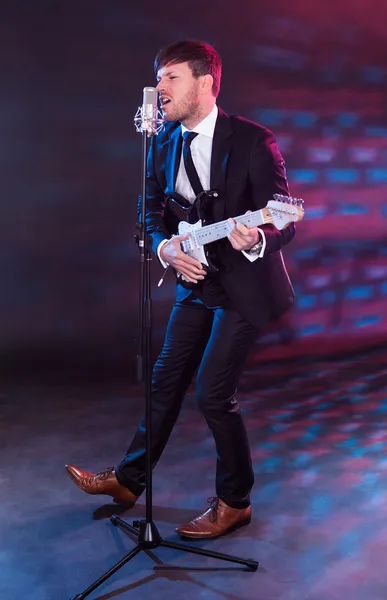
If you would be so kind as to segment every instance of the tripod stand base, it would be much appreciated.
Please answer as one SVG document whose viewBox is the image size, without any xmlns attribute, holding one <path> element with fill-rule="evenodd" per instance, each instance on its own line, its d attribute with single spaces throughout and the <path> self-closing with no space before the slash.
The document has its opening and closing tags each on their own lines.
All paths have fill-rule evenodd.
<svg viewBox="0 0 387 600">
<path fill-rule="evenodd" d="M 149 522 L 144 520 L 138 521 L 134 521 L 132 526 L 116 515 L 112 515 L 111 520 L 112 524 L 127 532 L 138 536 L 138 542 L 137 546 L 83 592 L 71 598 L 70 600 L 83 600 L 91 593 L 111 576 L 140 552 L 144 550 L 160 547 L 172 548 L 194 554 L 210 557 L 245 566 L 249 571 L 256 571 L 259 565 L 258 562 L 252 559 L 244 559 L 226 554 L 195 547 L 184 544 L 167 541 L 162 539 L 153 521 Z"/>
</svg>

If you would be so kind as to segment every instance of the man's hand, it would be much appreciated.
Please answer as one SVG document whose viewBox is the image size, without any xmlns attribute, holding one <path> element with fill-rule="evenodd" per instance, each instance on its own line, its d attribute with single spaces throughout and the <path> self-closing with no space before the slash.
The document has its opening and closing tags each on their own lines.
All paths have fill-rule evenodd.
<svg viewBox="0 0 387 600">
<path fill-rule="evenodd" d="M 250 228 L 242 224 L 237 222 L 231 218 L 229 218 L 227 223 L 228 231 L 228 238 L 234 249 L 240 251 L 246 251 L 250 250 L 253 246 L 257 244 L 260 238 L 260 235 L 257 227 Z M 247 214 L 252 211 L 247 211 L 246 215 Z"/>
<path fill-rule="evenodd" d="M 168 242 L 164 244 L 160 250 L 160 255 L 163 260 L 170 265 L 177 271 L 188 281 L 192 283 L 196 283 L 200 280 L 203 280 L 206 275 L 206 272 L 199 261 L 185 254 L 182 250 L 180 245 L 182 241 L 188 239 L 189 234 L 174 236 Z"/>
</svg>

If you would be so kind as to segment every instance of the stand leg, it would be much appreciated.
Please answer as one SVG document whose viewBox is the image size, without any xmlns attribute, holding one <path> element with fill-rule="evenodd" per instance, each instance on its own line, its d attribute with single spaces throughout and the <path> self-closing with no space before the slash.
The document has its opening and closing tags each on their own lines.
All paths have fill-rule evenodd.
<svg viewBox="0 0 387 600">
<path fill-rule="evenodd" d="M 155 530 L 158 537 L 158 539 L 140 539 L 145 537 L 141 533 L 141 525 L 146 523 L 135 521 L 133 527 L 116 515 L 112 515 L 111 519 L 112 523 L 121 529 L 130 533 L 134 533 L 139 535 L 139 544 L 145 547 L 153 547 L 154 548 L 160 546 L 179 550 L 191 553 L 214 558 L 247 566 L 251 570 L 256 571 L 260 563 L 252 559 L 243 559 L 226 554 L 199 548 L 185 544 L 172 542 L 163 540 L 159 535 L 157 529 Z M 140 528 L 140 534 L 138 531 L 138 525 Z"/>
<path fill-rule="evenodd" d="M 108 579 L 117 571 L 138 554 L 141 550 L 154 549 L 158 547 L 164 547 L 178 550 L 209 557 L 246 566 L 249 570 L 256 571 L 259 565 L 258 562 L 252 559 L 244 559 L 221 553 L 205 549 L 192 547 L 187 545 L 163 540 L 159 535 L 156 527 L 152 521 L 152 528 L 146 527 L 149 524 L 145 521 L 140 522 L 140 532 L 137 527 L 133 527 L 128 524 L 119 517 L 113 515 L 111 518 L 112 523 L 125 531 L 139 535 L 138 545 L 121 560 L 97 580 L 83 592 L 71 598 L 70 600 L 82 600 Z M 157 539 L 140 540 L 150 532 Z"/>
<path fill-rule="evenodd" d="M 117 563 L 108 571 L 97 580 L 83 592 L 71 598 L 71 600 L 82 600 L 92 592 L 109 578 L 117 571 L 128 562 L 142 550 L 142 546 L 138 545 L 122 559 Z"/>
<path fill-rule="evenodd" d="M 110 518 L 111 523 L 124 531 L 135 535 L 138 536 L 139 532 L 138 530 L 139 524 L 137 521 L 134 521 L 132 526 L 125 521 L 116 515 L 113 514 Z"/>
<path fill-rule="evenodd" d="M 239 558 L 234 556 L 205 549 L 192 547 L 185 544 L 178 543 L 161 540 L 159 545 L 163 547 L 172 548 L 191 553 L 214 558 L 238 564 L 244 565 L 253 571 L 256 571 L 260 563 L 252 559 L 245 559 Z"/>
</svg>

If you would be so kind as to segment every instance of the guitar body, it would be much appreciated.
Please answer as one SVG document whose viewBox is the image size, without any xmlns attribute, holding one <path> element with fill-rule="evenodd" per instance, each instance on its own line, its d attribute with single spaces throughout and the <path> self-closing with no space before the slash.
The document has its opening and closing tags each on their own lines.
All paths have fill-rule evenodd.
<svg viewBox="0 0 387 600">
<path fill-rule="evenodd" d="M 211 260 L 208 255 L 208 249 L 206 250 L 206 246 L 201 246 L 195 243 L 195 232 L 200 230 L 202 227 L 202 221 L 200 220 L 195 223 L 196 224 L 191 224 L 185 221 L 182 221 L 179 223 L 178 230 L 179 235 L 190 234 L 190 237 L 186 241 L 182 243 L 182 248 L 185 253 L 191 257 L 201 262 L 205 266 L 211 270 L 215 269 L 211 262 Z"/>
<path fill-rule="evenodd" d="M 192 204 L 178 194 L 171 195 L 169 198 L 170 202 L 170 208 L 179 222 L 178 227 L 178 234 L 191 234 L 187 241 L 182 243 L 182 249 L 187 255 L 200 261 L 209 272 L 218 272 L 216 264 L 217 260 L 216 250 L 213 244 L 204 245 L 197 243 L 195 232 L 199 232 L 203 228 L 213 223 L 211 206 L 218 196 L 218 192 L 215 189 L 201 192 Z"/>
</svg>

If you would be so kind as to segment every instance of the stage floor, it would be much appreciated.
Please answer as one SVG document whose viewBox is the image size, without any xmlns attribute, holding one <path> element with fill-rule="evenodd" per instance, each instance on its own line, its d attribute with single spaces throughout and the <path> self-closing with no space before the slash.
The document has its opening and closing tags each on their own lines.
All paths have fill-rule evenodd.
<svg viewBox="0 0 387 600">
<path fill-rule="evenodd" d="M 140 554 L 91 595 L 89 599 L 286 600 L 386 600 L 387 582 L 384 563 L 387 551 L 387 351 L 381 348 L 339 356 L 297 359 L 249 365 L 238 393 L 251 442 L 256 478 L 252 497 L 253 519 L 251 525 L 218 540 L 186 543 L 259 561 L 259 569 L 253 573 L 228 563 L 163 548 Z M 44 384 L 40 379 L 3 382 L 1 389 L 0 560 L 0 597 L 5 600 L 67 600 L 80 593 L 136 545 L 134 541 L 111 524 L 109 517 L 116 513 L 131 522 L 145 515 L 145 495 L 132 510 L 124 510 L 102 496 L 87 496 L 68 479 L 64 467 L 67 462 L 95 472 L 116 463 L 124 453 L 142 412 L 144 399 L 140 387 L 91 375 L 81 380 L 59 379 Z M 207 506 L 207 498 L 214 495 L 215 452 L 212 438 L 190 392 L 168 446 L 154 472 L 154 519 L 164 539 L 180 541 L 174 527 L 201 513 Z"/>
</svg>

